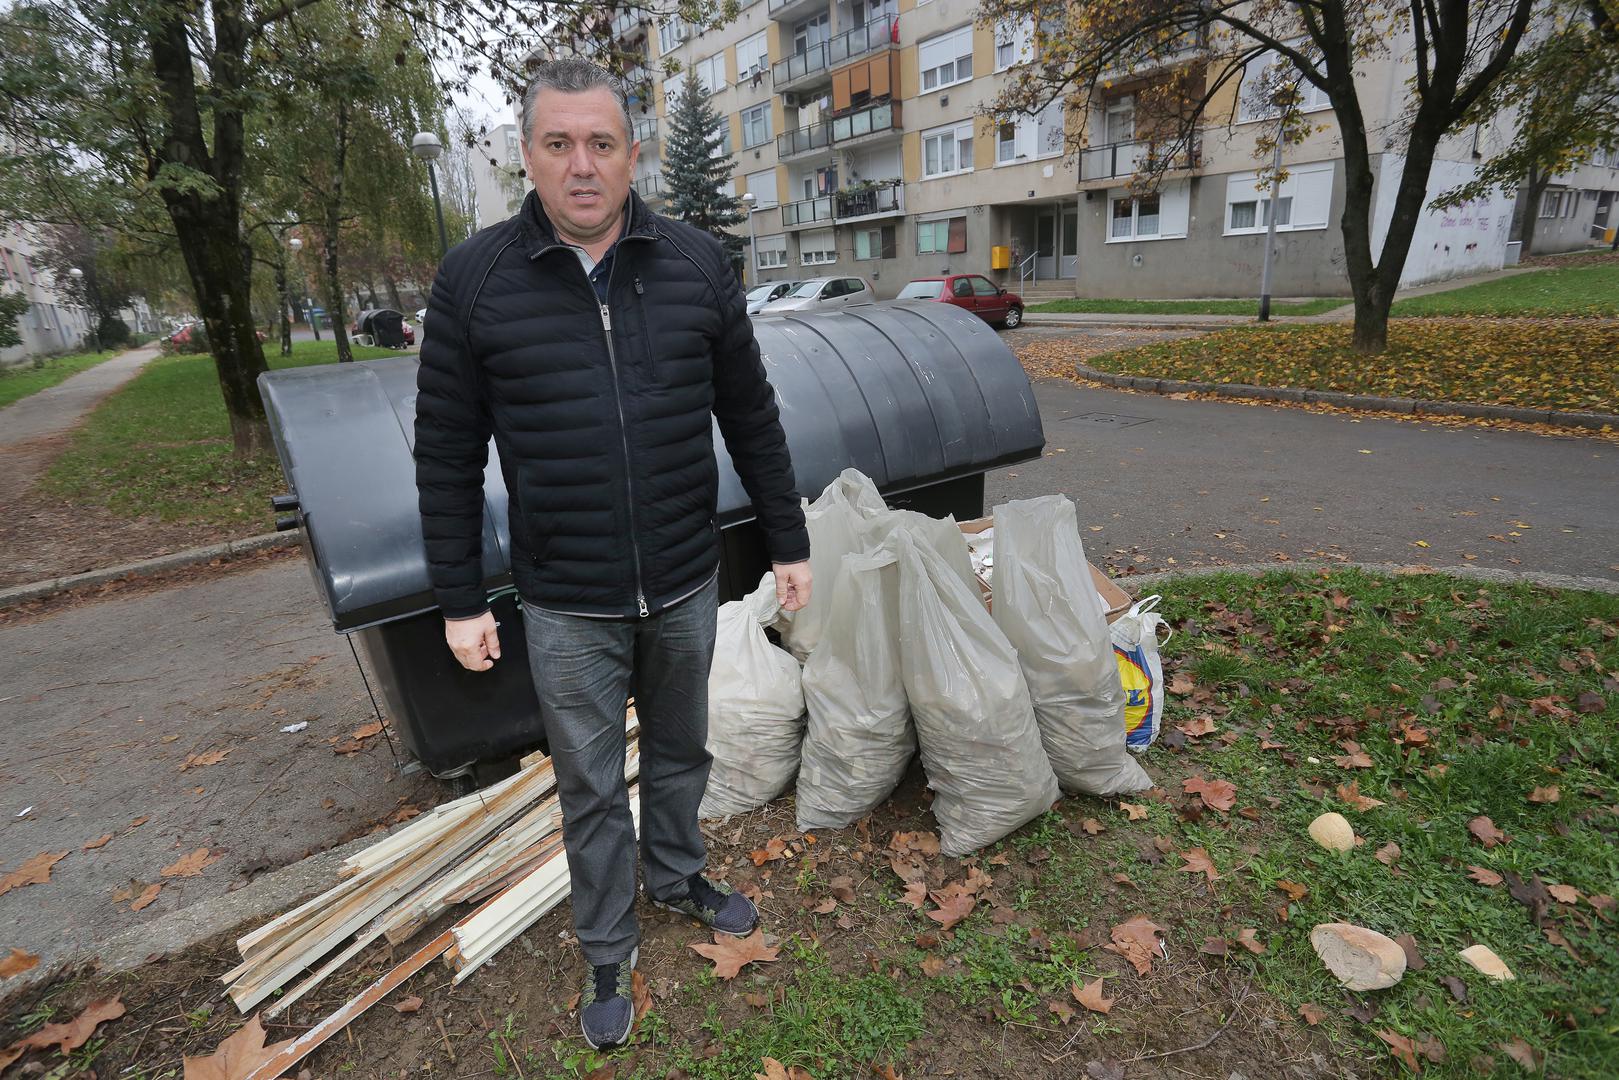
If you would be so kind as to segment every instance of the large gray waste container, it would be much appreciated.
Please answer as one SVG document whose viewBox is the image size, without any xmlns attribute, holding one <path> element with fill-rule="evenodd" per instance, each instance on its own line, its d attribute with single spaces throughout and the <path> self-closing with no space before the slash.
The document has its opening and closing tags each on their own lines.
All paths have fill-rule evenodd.
<svg viewBox="0 0 1619 1080">
<path fill-rule="evenodd" d="M 417 361 L 404 358 L 273 371 L 258 380 L 291 494 L 277 500 L 288 526 L 301 525 L 309 562 L 337 631 L 356 634 L 380 678 L 386 709 L 407 747 L 436 776 L 464 775 L 472 765 L 522 753 L 543 741 L 532 682 L 523 654 L 520 608 L 510 595 L 507 495 L 493 448 L 485 475 L 484 574 L 500 620 L 505 657 L 488 673 L 465 672 L 445 647 L 422 546 L 412 454 Z M 800 492 L 812 496 L 848 466 L 874 478 L 891 503 L 938 516 L 982 514 L 984 471 L 1037 456 L 1044 446 L 1041 423 L 1028 378 L 1008 348 L 979 317 L 946 304 L 896 303 L 756 320 L 755 329 L 778 400 Z M 716 430 L 722 540 L 721 599 L 749 591 L 768 566 L 749 502 Z"/>
</svg>

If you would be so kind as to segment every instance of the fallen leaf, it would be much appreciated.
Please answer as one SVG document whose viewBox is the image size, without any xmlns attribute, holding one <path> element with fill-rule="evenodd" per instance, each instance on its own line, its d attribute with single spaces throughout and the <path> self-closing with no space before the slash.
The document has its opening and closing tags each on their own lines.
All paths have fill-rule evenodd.
<svg viewBox="0 0 1619 1080">
<path fill-rule="evenodd" d="M 1468 877 L 1477 883 L 1489 887 L 1499 886 L 1503 880 L 1500 874 L 1486 868 L 1474 865 L 1468 865 Z"/>
<path fill-rule="evenodd" d="M 392 1006 L 398 1013 L 405 1014 L 416 1013 L 421 1007 L 424 1001 L 420 996 L 412 995 L 401 1000 Z"/>
<path fill-rule="evenodd" d="M 891 852 L 889 856 L 889 863 L 895 874 L 908 883 L 926 881 L 927 869 L 920 857 L 914 854 Z M 753 853 L 757 865 L 762 865 L 764 860 L 759 858 L 761 853 L 757 851 Z"/>
<path fill-rule="evenodd" d="M 1546 887 L 1549 894 L 1560 903 L 1568 905 L 1577 904 L 1580 894 L 1576 888 L 1565 884 L 1551 884 Z"/>
<path fill-rule="evenodd" d="M 1343 755 L 1334 757 L 1333 762 L 1341 768 L 1373 768 L 1374 762 L 1355 741 L 1347 740 L 1340 745 L 1347 752 Z"/>
<path fill-rule="evenodd" d="M 1132 821 L 1145 819 L 1148 815 L 1148 808 L 1144 805 L 1125 802 L 1119 802 L 1119 808 L 1125 811 L 1128 816 L 1128 820 Z"/>
<path fill-rule="evenodd" d="M 126 828 L 131 830 L 140 826 L 150 820 L 149 816 L 141 816 L 132 820 L 130 824 Z"/>
<path fill-rule="evenodd" d="M 1094 1059 L 1086 1061 L 1085 1072 L 1087 1080 L 1125 1080 L 1125 1070 L 1122 1062 L 1112 1058 L 1106 1058 L 1098 1060 Z"/>
<path fill-rule="evenodd" d="M 1186 793 L 1199 795 L 1204 805 L 1223 812 L 1231 809 L 1235 802 L 1236 790 L 1233 784 L 1224 780 L 1207 780 L 1200 776 L 1196 776 L 1183 781 L 1183 789 Z"/>
<path fill-rule="evenodd" d="M 1578 964 L 1583 964 L 1584 960 L 1562 933 L 1555 926 L 1547 925 L 1542 928 L 1543 934 L 1549 943 L 1561 948 Z"/>
<path fill-rule="evenodd" d="M 936 978 L 942 973 L 946 965 L 945 958 L 936 953 L 929 953 L 920 964 L 921 973 L 930 978 Z"/>
<path fill-rule="evenodd" d="M 896 832 L 890 837 L 889 847 L 896 851 L 912 851 L 929 858 L 938 856 L 940 852 L 940 839 L 937 833 L 929 831 L 917 831 L 913 832 Z"/>
<path fill-rule="evenodd" d="M 1098 977 L 1081 987 L 1078 983 L 1071 985 L 1071 993 L 1076 1001 L 1090 1011 L 1102 1014 L 1109 1013 L 1116 999 L 1103 997 L 1104 978 Z"/>
<path fill-rule="evenodd" d="M 1309 889 L 1305 885 L 1287 880 L 1280 880 L 1275 883 L 1275 888 L 1284 893 L 1293 901 L 1301 901 L 1307 894 Z"/>
<path fill-rule="evenodd" d="M 1560 790 L 1558 784 L 1542 787 L 1534 787 L 1527 797 L 1528 801 L 1532 803 L 1542 804 L 1557 803 L 1560 798 Z"/>
<path fill-rule="evenodd" d="M 0 959 L 0 979 L 8 978 L 27 971 L 37 966 L 39 959 L 37 955 L 27 953 L 17 948 L 11 947 L 8 955 Z"/>
<path fill-rule="evenodd" d="M 1544 1055 L 1522 1039 L 1515 1039 L 1509 1043 L 1505 1042 L 1496 1045 L 1522 1067 L 1525 1071 L 1536 1072 L 1540 1070 Z"/>
<path fill-rule="evenodd" d="M 1498 829 L 1488 816 L 1480 815 L 1470 820 L 1468 824 L 1468 831 L 1487 849 L 1509 841 L 1510 837 Z"/>
<path fill-rule="evenodd" d="M 771 998 L 768 994 L 758 993 L 749 993 L 743 995 L 743 999 L 748 1005 L 761 1010 L 769 1007 L 771 1003 Z"/>
<path fill-rule="evenodd" d="M 837 899 L 832 897 L 828 897 L 808 910 L 816 914 L 828 914 L 836 910 L 839 905 Z"/>
<path fill-rule="evenodd" d="M 1219 875 L 1207 851 L 1202 846 L 1178 854 L 1187 864 L 1177 870 L 1178 872 L 1206 874 L 1209 884 L 1219 879 Z"/>
<path fill-rule="evenodd" d="M 107 844 L 113 838 L 113 834 L 107 834 L 90 841 L 83 845 L 81 851 L 88 851 L 98 849 Z"/>
<path fill-rule="evenodd" d="M 1410 932 L 1398 936 L 1394 939 L 1404 952 L 1408 970 L 1418 971 L 1423 970 L 1426 966 L 1425 960 L 1421 955 L 1414 937 Z"/>
<path fill-rule="evenodd" d="M 1376 1032 L 1377 1036 L 1389 1046 L 1392 1054 L 1413 1072 L 1420 1073 L 1421 1067 L 1415 1053 L 1415 1044 L 1412 1040 L 1389 1029 L 1381 1029 Z"/>
<path fill-rule="evenodd" d="M 1266 946 L 1257 940 L 1257 928 L 1241 928 L 1237 934 L 1236 942 L 1255 955 L 1263 954 L 1266 950 Z"/>
<path fill-rule="evenodd" d="M 190 754 L 179 767 L 179 771 L 183 772 L 193 768 L 214 765 L 224 760 L 233 751 L 229 749 L 211 751 L 201 754 Z"/>
<path fill-rule="evenodd" d="M 132 912 L 142 910 L 152 904 L 159 894 L 162 888 L 162 884 L 150 884 L 132 901 L 130 908 Z"/>
<path fill-rule="evenodd" d="M 200 848 L 190 854 L 183 857 L 160 871 L 162 878 L 200 876 L 204 868 L 217 860 L 220 856 L 210 856 L 207 848 Z"/>
<path fill-rule="evenodd" d="M 939 906 L 935 909 L 926 913 L 929 917 L 939 923 L 941 929 L 949 930 L 969 916 L 977 905 L 977 897 L 971 894 L 956 892 L 950 893 L 936 892 L 932 894 L 934 900 Z"/>
<path fill-rule="evenodd" d="M 919 911 L 924 908 L 927 897 L 927 889 L 925 881 L 918 880 L 907 882 L 902 901 L 914 909 Z"/>
<path fill-rule="evenodd" d="M 1464 1004 L 1469 1000 L 1466 985 L 1461 979 L 1454 976 L 1444 976 L 1440 981 L 1449 991 L 1457 1002 Z"/>
<path fill-rule="evenodd" d="M 1396 842 L 1390 841 L 1377 850 L 1374 854 L 1374 859 L 1391 867 L 1399 860 L 1402 854 L 1402 850 Z"/>
<path fill-rule="evenodd" d="M 1185 696 L 1191 694 L 1195 688 L 1195 683 L 1191 675 L 1184 672 L 1177 672 L 1171 679 L 1168 685 L 1169 692 L 1177 696 Z"/>
<path fill-rule="evenodd" d="M 0 879 L 0 897 L 12 890 L 32 885 L 49 883 L 51 879 L 51 871 L 54 866 L 68 855 L 68 850 L 55 853 L 43 852 L 35 855 L 13 871 Z"/>
<path fill-rule="evenodd" d="M 1106 828 L 1094 818 L 1086 817 L 1078 825 L 1087 835 L 1095 836 L 1107 830 Z"/>
<path fill-rule="evenodd" d="M 1417 1041 L 1417 1051 L 1422 1057 L 1435 1064 L 1445 1064 L 1447 1057 L 1445 1045 L 1435 1035 L 1421 1034 Z"/>
<path fill-rule="evenodd" d="M 1225 957 L 1229 951 L 1229 943 L 1227 939 L 1222 937 L 1207 937 L 1199 951 L 1207 955 Z"/>
<path fill-rule="evenodd" d="M 1057 1016 L 1060 1022 L 1065 1025 L 1072 1021 L 1074 1010 L 1064 1001 L 1058 1000 L 1048 1003 L 1048 1011 Z"/>
<path fill-rule="evenodd" d="M 1363 795 L 1359 792 L 1358 779 L 1346 785 L 1338 785 L 1336 792 L 1339 799 L 1361 811 L 1366 811 L 1386 804 L 1382 801 Z"/>
<path fill-rule="evenodd" d="M 126 1010 L 119 997 L 114 997 L 95 1000 L 69 1022 L 48 1024 L 37 1031 L 0 1050 L 0 1072 L 31 1050 L 44 1050 L 54 1047 L 63 1056 L 85 1044 L 92 1036 L 100 1024 L 123 1016 Z"/>
<path fill-rule="evenodd" d="M 1315 1026 L 1325 1019 L 1326 1012 L 1314 1003 L 1304 1003 L 1298 1007 L 1297 1012 L 1309 1026 Z"/>
<path fill-rule="evenodd" d="M 714 962 L 712 974 L 721 979 L 734 978 L 745 965 L 755 962 L 772 962 L 777 960 L 779 949 L 765 944 L 762 929 L 756 929 L 748 937 L 742 938 L 716 933 L 712 944 L 695 942 L 688 947 Z"/>
<path fill-rule="evenodd" d="M 1154 953 L 1159 949 L 1157 936 L 1163 930 L 1143 915 L 1139 915 L 1110 929 L 1111 943 L 1103 947 L 1107 950 L 1121 955 L 1133 965 L 1139 974 L 1144 975 L 1150 972 Z"/>
<path fill-rule="evenodd" d="M 829 886 L 832 895 L 839 901 L 846 904 L 855 905 L 857 897 L 854 891 L 852 876 L 839 876 L 831 879 Z"/>
<path fill-rule="evenodd" d="M 1175 725 L 1176 729 L 1190 737 L 1196 738 L 1216 731 L 1216 725 L 1212 719 L 1206 716 L 1201 716 L 1194 719 L 1179 722 Z"/>
<path fill-rule="evenodd" d="M 379 721 L 372 721 L 362 725 L 350 734 L 350 738 L 357 740 L 364 740 L 375 736 L 383 730 L 383 724 Z"/>
</svg>

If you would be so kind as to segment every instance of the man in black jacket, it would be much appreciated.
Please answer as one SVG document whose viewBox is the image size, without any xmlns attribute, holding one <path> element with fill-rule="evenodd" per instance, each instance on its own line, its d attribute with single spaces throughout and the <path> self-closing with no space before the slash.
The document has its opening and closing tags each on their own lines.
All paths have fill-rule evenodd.
<svg viewBox="0 0 1619 1080">
<path fill-rule="evenodd" d="M 543 65 L 523 97 L 524 159 L 534 186 L 516 218 L 479 233 L 447 254 L 431 291 L 418 382 L 415 453 L 425 547 L 449 647 L 469 670 L 487 670 L 502 656 L 485 591 L 481 559 L 483 471 L 492 434 L 509 496 L 512 573 L 523 603 L 528 652 L 558 781 L 577 935 L 591 972 L 581 996 L 581 1024 L 591 1046 L 611 1046 L 625 1040 L 633 1022 L 630 987 L 639 934 L 635 916 L 636 828 L 623 777 L 625 699 L 635 696 L 640 735 L 640 819 L 643 883 L 654 902 L 697 918 L 720 932 L 748 934 L 758 922 L 753 903 L 704 877 L 705 852 L 696 817 L 712 760 L 705 749 L 707 679 L 714 647 L 718 552 L 714 419 L 763 527 L 780 603 L 794 611 L 810 598 L 809 544 L 785 439 L 738 283 L 715 237 L 650 212 L 629 187 L 638 151 L 628 110 L 610 74 L 587 61 L 565 60 Z"/>
</svg>

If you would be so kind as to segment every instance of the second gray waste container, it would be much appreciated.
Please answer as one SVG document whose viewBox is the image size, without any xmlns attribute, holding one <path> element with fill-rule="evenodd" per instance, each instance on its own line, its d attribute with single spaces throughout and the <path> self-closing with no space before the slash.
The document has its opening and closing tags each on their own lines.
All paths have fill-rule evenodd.
<svg viewBox="0 0 1619 1080">
<path fill-rule="evenodd" d="M 417 361 L 406 357 L 342 365 L 283 369 L 259 377 L 290 494 L 277 501 L 303 529 L 306 554 L 337 631 L 355 634 L 379 676 L 386 710 L 407 748 L 436 776 L 463 776 L 473 765 L 521 754 L 543 742 L 534 689 L 522 649 L 521 609 L 510 595 L 507 496 L 493 445 L 484 478 L 485 510 L 483 568 L 506 646 L 504 658 L 485 674 L 463 671 L 445 646 L 421 540 L 412 454 Z M 1028 376 L 997 333 L 975 315 L 947 305 L 894 302 L 830 313 L 761 318 L 754 326 L 789 442 L 799 491 L 812 497 L 847 467 L 870 475 L 891 503 L 937 516 L 977 517 L 983 512 L 983 473 L 1040 455 L 1045 441 Z M 749 592 L 768 565 L 749 502 L 716 430 L 722 548 L 721 599 Z"/>
</svg>

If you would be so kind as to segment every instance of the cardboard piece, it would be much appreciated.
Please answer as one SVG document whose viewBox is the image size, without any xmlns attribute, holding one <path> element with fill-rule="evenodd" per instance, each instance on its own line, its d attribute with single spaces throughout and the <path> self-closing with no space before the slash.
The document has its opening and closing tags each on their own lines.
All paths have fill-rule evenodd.
<svg viewBox="0 0 1619 1080">
<path fill-rule="evenodd" d="M 1132 597 L 1110 579 L 1087 559 L 1087 567 L 1105 608 L 1106 621 L 1110 624 L 1129 609 L 1134 601 Z M 983 517 L 957 523 L 960 529 L 966 535 L 975 535 L 993 526 L 993 517 Z M 993 589 L 990 583 L 979 576 L 979 586 L 987 608 L 992 609 Z"/>
</svg>

